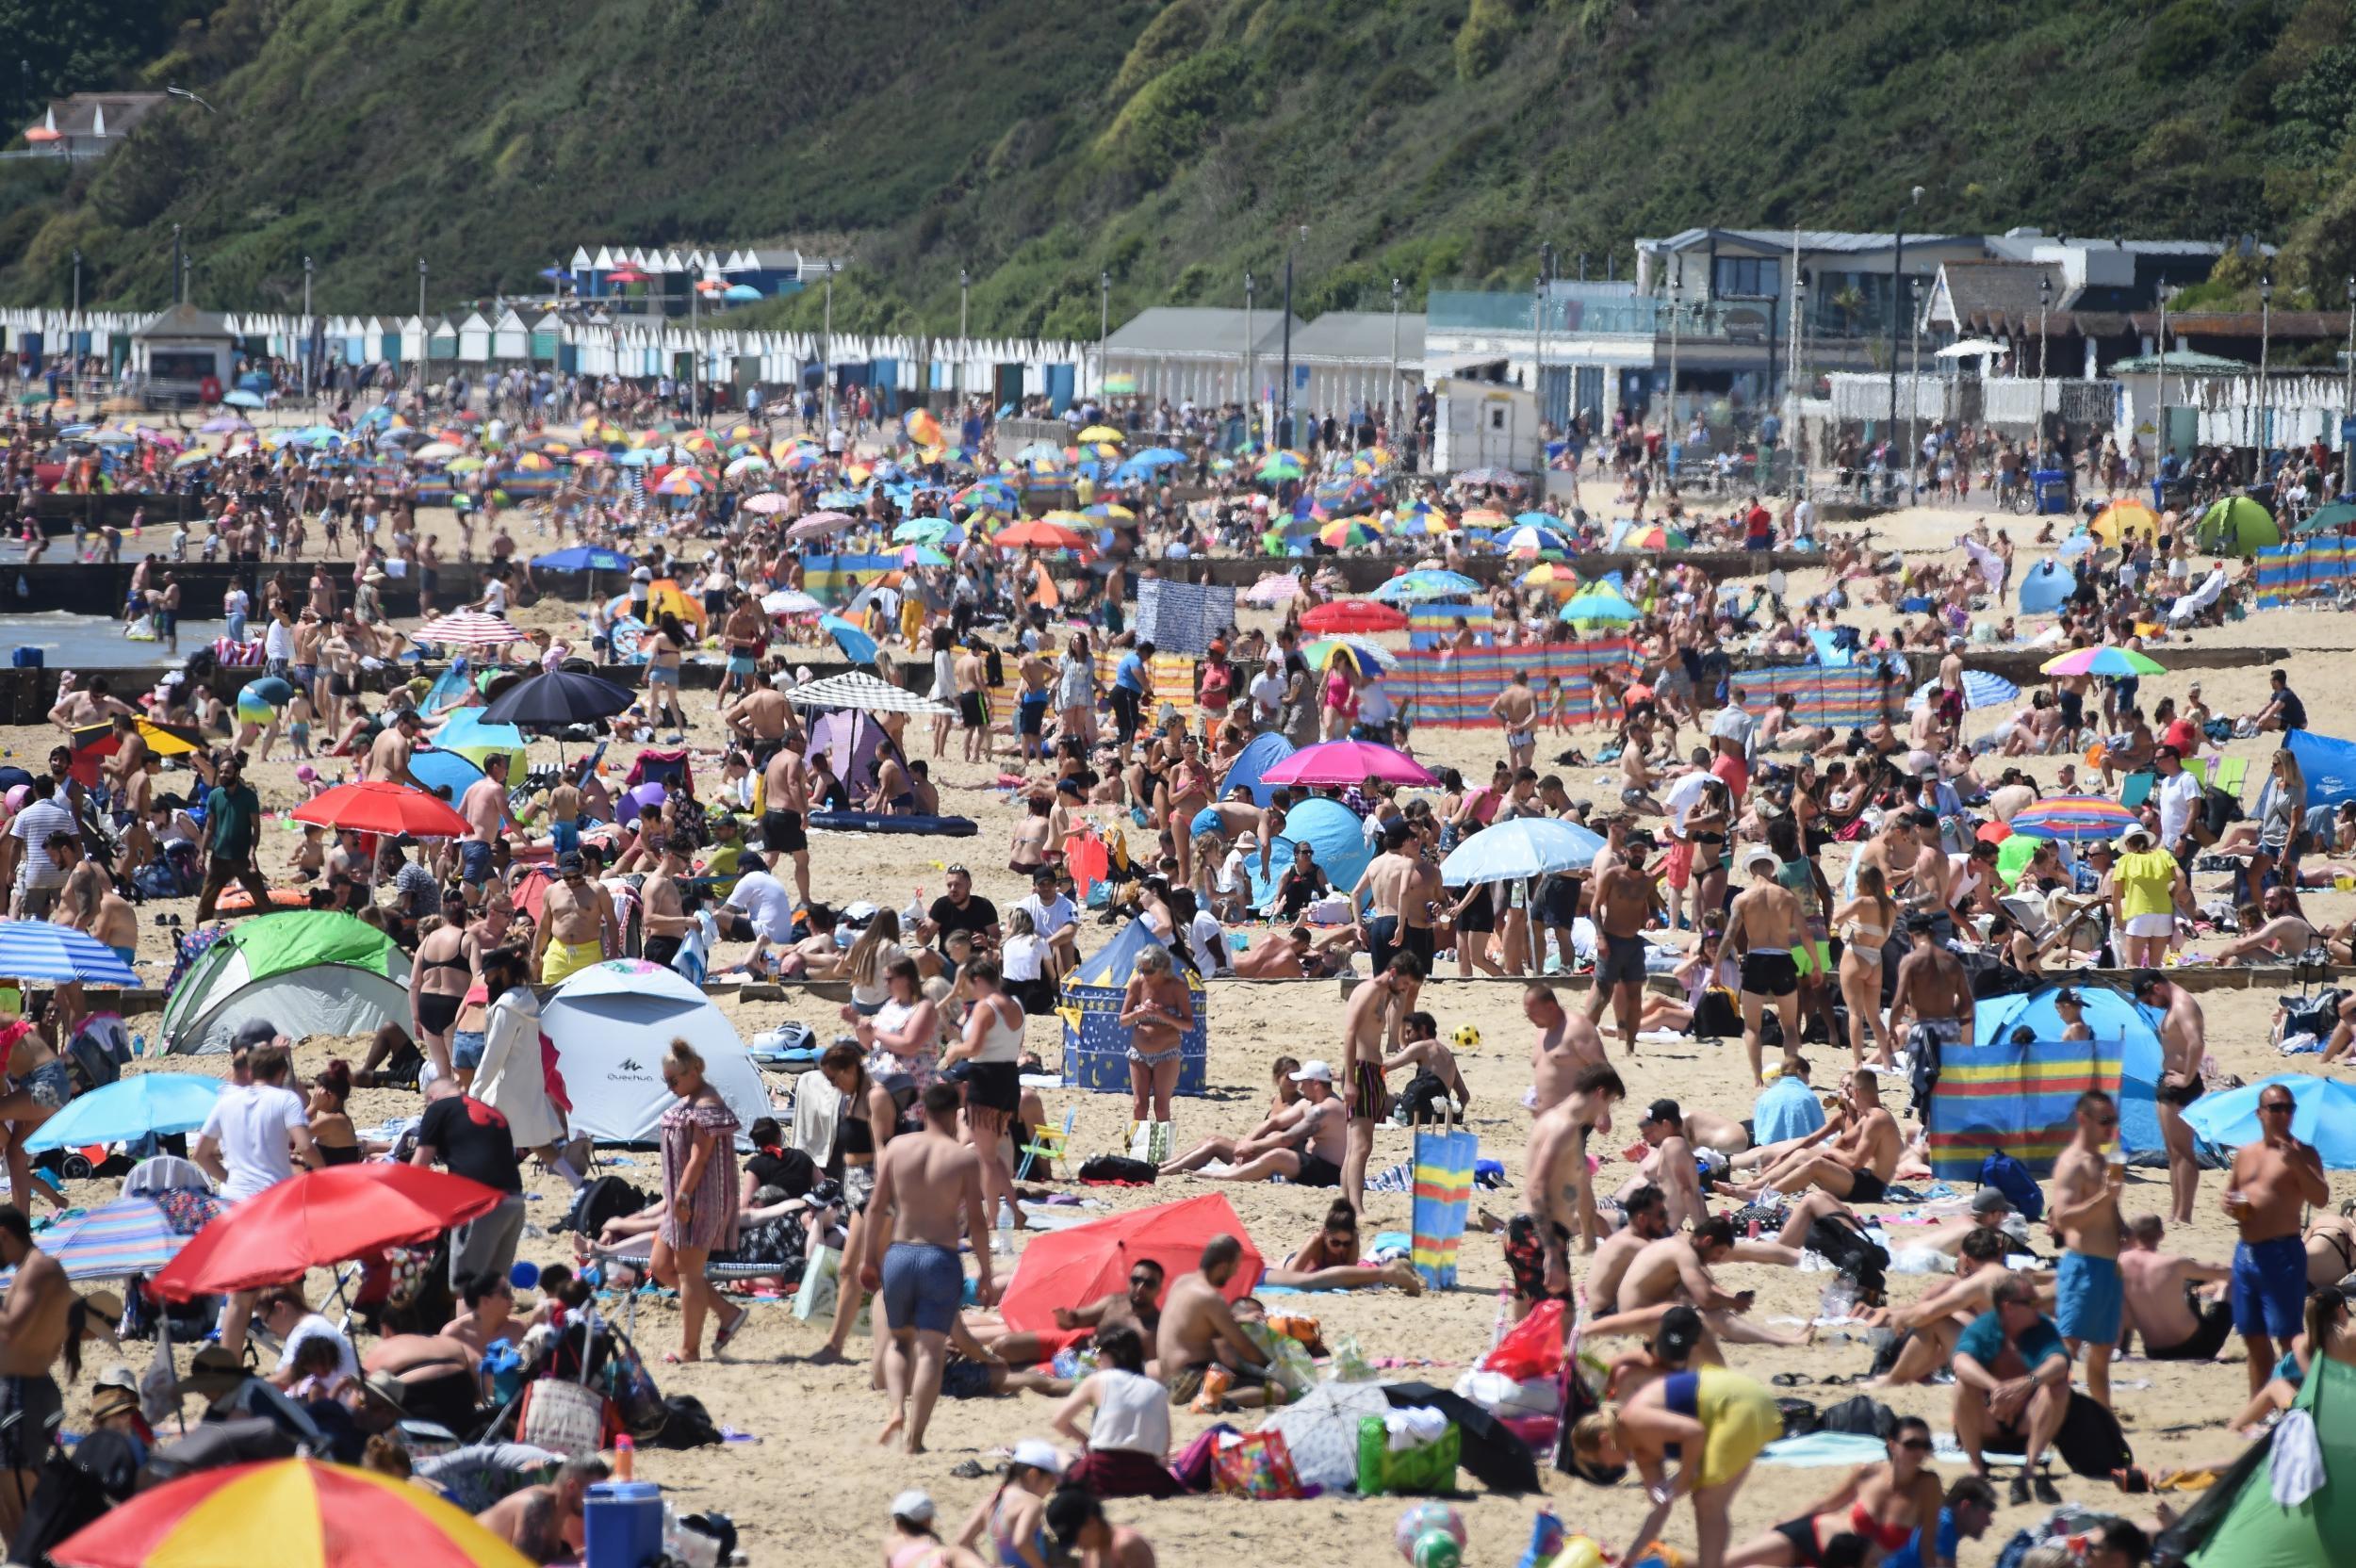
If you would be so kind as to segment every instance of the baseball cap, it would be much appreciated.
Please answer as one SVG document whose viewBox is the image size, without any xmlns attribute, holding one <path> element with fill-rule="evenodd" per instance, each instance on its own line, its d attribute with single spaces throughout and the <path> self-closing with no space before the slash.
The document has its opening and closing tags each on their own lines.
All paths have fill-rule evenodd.
<svg viewBox="0 0 2356 1568">
<path fill-rule="evenodd" d="M 2083 1006 L 2084 999 L 2080 992 L 2071 988 L 2065 988 L 2056 993 L 2053 999 L 2056 1004 L 2064 1004 Z"/>
<path fill-rule="evenodd" d="M 579 850 L 564 850 L 556 857 L 555 867 L 560 875 L 568 875 L 583 872 L 585 863 L 583 857 Z"/>
<path fill-rule="evenodd" d="M 1681 1122 L 1681 1108 L 1674 1099 L 1661 1098 L 1651 1102 L 1644 1119 L 1649 1121 Z"/>
<path fill-rule="evenodd" d="M 935 1515 L 935 1506 L 928 1494 L 920 1489 L 911 1489 L 898 1494 L 892 1500 L 890 1511 L 892 1517 L 921 1525 L 929 1523 Z"/>
<path fill-rule="evenodd" d="M 1314 1059 L 1307 1062 L 1298 1070 L 1289 1075 L 1293 1082 L 1320 1082 L 1330 1085 L 1334 1082 L 1333 1070 L 1329 1063 L 1322 1060 Z"/>
<path fill-rule="evenodd" d="M 1654 1340 L 1655 1354 L 1663 1361 L 1678 1364 L 1688 1359 L 1696 1348 L 1703 1331 L 1703 1321 L 1698 1312 L 1690 1306 L 1679 1306 L 1670 1310 L 1661 1320 Z"/>
<path fill-rule="evenodd" d="M 1025 1439 L 1017 1443 L 1012 1449 L 1011 1462 L 1058 1475 L 1062 1474 L 1063 1457 L 1053 1445 L 1039 1439 Z"/>
<path fill-rule="evenodd" d="M 1971 1202 L 1971 1212 L 1976 1216 L 2013 1212 L 2013 1205 L 2000 1189 L 1990 1186 L 1982 1186 L 1975 1194 Z"/>
</svg>

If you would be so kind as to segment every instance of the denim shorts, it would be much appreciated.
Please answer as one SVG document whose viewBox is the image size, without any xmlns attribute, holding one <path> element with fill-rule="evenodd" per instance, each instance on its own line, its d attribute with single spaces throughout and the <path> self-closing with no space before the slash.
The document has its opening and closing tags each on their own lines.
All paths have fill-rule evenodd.
<svg viewBox="0 0 2356 1568">
<path fill-rule="evenodd" d="M 454 1031 L 450 1037 L 450 1049 L 453 1067 L 470 1071 L 479 1067 L 484 1054 L 486 1038 L 485 1033 L 481 1031 Z"/>
</svg>

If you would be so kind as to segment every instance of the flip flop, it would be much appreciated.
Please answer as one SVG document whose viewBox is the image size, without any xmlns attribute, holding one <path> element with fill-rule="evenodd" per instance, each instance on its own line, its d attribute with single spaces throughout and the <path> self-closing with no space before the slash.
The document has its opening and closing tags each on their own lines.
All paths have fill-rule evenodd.
<svg viewBox="0 0 2356 1568">
<path fill-rule="evenodd" d="M 742 1308 L 734 1319 L 716 1331 L 712 1343 L 712 1350 L 715 1355 L 726 1348 L 739 1331 L 751 1316 L 750 1308 Z"/>
</svg>

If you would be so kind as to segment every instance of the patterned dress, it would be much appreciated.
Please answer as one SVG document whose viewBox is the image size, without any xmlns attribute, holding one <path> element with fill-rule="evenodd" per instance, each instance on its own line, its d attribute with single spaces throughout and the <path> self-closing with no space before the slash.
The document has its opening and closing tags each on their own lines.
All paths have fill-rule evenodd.
<svg viewBox="0 0 2356 1568">
<path fill-rule="evenodd" d="M 733 1140 L 740 1121 L 724 1103 L 702 1104 L 682 1101 L 664 1112 L 660 1123 L 663 1185 L 665 1195 L 676 1195 L 697 1133 L 708 1134 L 715 1140 L 696 1188 L 690 1195 L 693 1217 L 683 1229 L 667 1211 L 661 1236 L 670 1247 L 724 1250 L 734 1245 L 740 1184 Z"/>
</svg>

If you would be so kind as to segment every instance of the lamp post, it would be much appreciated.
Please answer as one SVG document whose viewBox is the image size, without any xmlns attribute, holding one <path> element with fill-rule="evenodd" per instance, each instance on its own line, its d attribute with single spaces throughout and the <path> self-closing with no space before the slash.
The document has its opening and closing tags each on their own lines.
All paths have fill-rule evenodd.
<svg viewBox="0 0 2356 1568">
<path fill-rule="evenodd" d="M 1801 361 L 1799 339 L 1805 324 L 1806 276 L 1795 265 L 1793 276 L 1791 328 L 1789 346 L 1790 365 L 1787 379 L 1787 401 L 1786 438 L 1790 452 L 1790 493 L 1794 501 L 1802 495 L 1803 441 L 1798 405 L 1800 397 L 1797 376 Z"/>
<path fill-rule="evenodd" d="M 691 322 L 690 422 L 700 423 L 700 388 L 703 370 L 701 342 L 699 329 L 699 304 L 704 278 L 691 278 L 690 290 Z"/>
<path fill-rule="evenodd" d="M 1294 241 L 1288 242 L 1285 260 L 1284 310 L 1282 342 L 1283 386 L 1280 403 L 1279 438 L 1273 445 L 1279 449 L 1288 449 L 1295 444 L 1293 401 L 1294 398 L 1291 342 L 1295 253 L 1299 237 L 1305 237 L 1307 225 L 1300 225 Z"/>
<path fill-rule="evenodd" d="M 2344 368 L 2344 385 L 2341 495 L 2346 496 L 2356 492 L 2356 443 L 2350 436 L 2348 421 L 2356 418 L 2356 274 L 2346 279 L 2344 297 L 2348 312 L 2347 359 Z"/>
<path fill-rule="evenodd" d="M 2269 443 L 2267 428 L 2270 400 L 2269 369 L 2270 349 L 2270 308 L 2271 289 L 2270 273 L 2262 274 L 2259 289 L 2262 314 L 2262 348 L 2255 440 L 2257 457 L 2255 483 L 2266 483 Z"/>
<path fill-rule="evenodd" d="M 1106 355 L 1108 337 L 1109 292 L 1109 270 L 1100 270 L 1100 336 L 1098 368 L 1100 399 L 1108 396 L 1106 384 L 1108 373 Z"/>
<path fill-rule="evenodd" d="M 959 356 L 954 379 L 954 394 L 958 403 L 960 422 L 963 416 L 963 380 L 969 356 L 968 333 L 968 316 L 970 302 L 970 270 L 961 266 L 959 272 L 960 295 L 959 339 Z"/>
<path fill-rule="evenodd" d="M 183 253 L 183 232 L 181 223 L 173 223 L 172 228 L 172 273 L 170 284 L 172 302 L 176 303 L 181 300 L 182 259 Z"/>
<path fill-rule="evenodd" d="M 2168 442 L 2167 367 L 2168 309 L 2174 291 L 2174 286 L 2164 283 L 2159 286 L 2158 383 L 2153 472 L 2160 475 L 2168 452 Z"/>
<path fill-rule="evenodd" d="M 83 355 L 81 337 L 80 299 L 83 254 L 77 247 L 72 251 L 73 274 L 73 302 L 69 332 L 69 341 L 73 356 L 72 392 L 79 413 Z"/>
<path fill-rule="evenodd" d="M 1400 314 L 1404 284 L 1395 276 L 1390 285 L 1392 325 L 1390 368 L 1385 415 L 1385 436 L 1395 451 L 1399 446 L 1399 378 Z M 2351 310 L 2352 330 L 2356 330 L 2356 309 Z"/>
<path fill-rule="evenodd" d="M 1252 405 L 1255 400 L 1254 385 L 1256 371 L 1254 351 L 1253 307 L 1255 282 L 1253 274 L 1248 270 L 1244 275 L 1245 310 L 1244 377 L 1241 400 L 1244 410 L 1244 427 L 1248 448 Z"/>
<path fill-rule="evenodd" d="M 1920 500 L 1922 456 L 1916 433 L 1919 420 L 1921 319 L 1910 297 L 1915 291 L 1911 286 L 1911 280 L 1906 280 L 1907 284 L 1910 353 L 1911 363 L 1908 392 L 1907 439 L 1909 447 L 1910 499 Z"/>
<path fill-rule="evenodd" d="M 1552 272 L 1554 248 L 1549 241 L 1540 247 L 1540 264 L 1535 284 L 1533 304 L 1533 323 L 1535 331 L 1535 348 L 1532 388 L 1536 394 L 1540 428 L 1543 433 L 1547 422 L 1549 411 L 1546 380 L 1546 320 L 1547 289 Z"/>
<path fill-rule="evenodd" d="M 316 396 L 316 358 L 310 351 L 315 337 L 312 325 L 314 260 L 307 254 L 303 258 L 303 326 L 304 339 L 303 351 L 304 391 L 306 399 Z"/>
<path fill-rule="evenodd" d="M 1890 330 L 1889 426 L 1890 438 L 1894 438 L 1897 423 L 1896 417 L 1899 348 L 1900 289 L 1904 250 L 1904 225 L 1908 208 L 1919 204 L 1923 194 L 1923 187 L 1913 186 L 1907 208 L 1902 208 L 1894 227 Z"/>
<path fill-rule="evenodd" d="M 2050 273 L 2039 278 L 2039 390 L 2033 451 L 2040 460 L 2047 442 L 2046 408 L 2048 375 L 2047 368 L 2048 317 L 2052 288 Z"/>
<path fill-rule="evenodd" d="M 822 355 L 824 360 L 822 370 L 824 417 L 830 436 L 834 422 L 833 410 L 831 321 L 831 285 L 833 267 L 830 262 L 825 280 Z"/>
<path fill-rule="evenodd" d="M 1678 377 L 1678 349 L 1681 311 L 1681 257 L 1670 286 L 1670 359 L 1663 421 L 1663 452 L 1671 454 L 1677 440 L 1677 418 L 1676 399 Z M 1671 473 L 1674 478 L 1674 460 L 1672 456 Z"/>
</svg>

